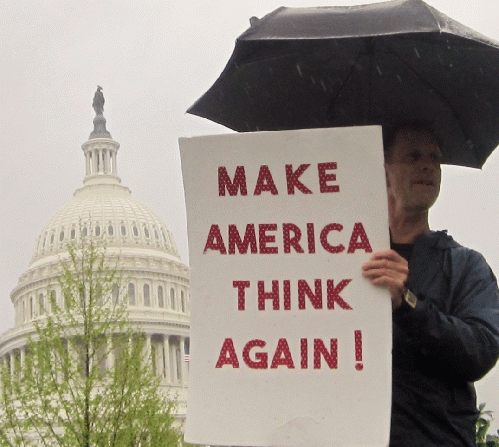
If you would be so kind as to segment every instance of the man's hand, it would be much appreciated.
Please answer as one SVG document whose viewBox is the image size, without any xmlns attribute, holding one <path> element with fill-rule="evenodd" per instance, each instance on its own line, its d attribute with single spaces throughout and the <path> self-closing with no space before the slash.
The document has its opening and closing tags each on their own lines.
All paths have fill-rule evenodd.
<svg viewBox="0 0 499 447">
<path fill-rule="evenodd" d="M 387 288 L 391 295 L 393 310 L 397 309 L 402 303 L 403 296 L 408 275 L 408 262 L 394 250 L 387 250 L 374 253 L 370 260 L 362 265 L 363 276 L 369 279 L 373 285 Z"/>
</svg>

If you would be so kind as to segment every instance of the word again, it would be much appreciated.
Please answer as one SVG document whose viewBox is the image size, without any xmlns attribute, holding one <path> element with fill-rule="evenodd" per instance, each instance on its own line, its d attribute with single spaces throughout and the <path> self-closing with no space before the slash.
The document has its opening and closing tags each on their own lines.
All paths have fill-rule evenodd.
<svg viewBox="0 0 499 447">
<path fill-rule="evenodd" d="M 335 337 L 326 341 L 315 337 L 313 341 L 306 338 L 299 339 L 299 353 L 294 355 L 286 338 L 279 338 L 275 349 L 267 349 L 267 342 L 261 339 L 252 339 L 245 344 L 239 356 L 237 352 L 232 338 L 225 338 L 215 368 L 221 368 L 225 366 L 230 366 L 234 369 L 240 369 L 240 358 L 249 369 L 276 369 L 281 366 L 291 369 L 309 369 L 309 350 L 311 351 L 313 362 L 313 369 L 320 369 L 325 368 L 338 369 L 338 341 Z M 355 333 L 355 351 L 357 362 L 362 352 L 362 333 L 358 329 Z M 357 363 L 354 368 L 360 372 L 363 368 L 362 363 Z"/>
<path fill-rule="evenodd" d="M 211 225 L 205 245 L 203 254 L 209 250 L 216 251 L 223 255 L 227 254 L 231 255 L 236 254 L 236 249 L 239 254 L 276 254 L 280 253 L 288 254 L 292 252 L 314 254 L 316 250 L 316 229 L 314 223 L 306 223 L 306 230 L 293 223 L 283 223 L 280 229 L 277 223 L 253 224 L 246 224 L 243 237 L 236 224 L 228 224 L 227 232 L 223 235 L 219 225 L 215 224 Z M 320 246 L 326 251 L 332 254 L 346 252 L 351 254 L 358 250 L 363 250 L 368 253 L 373 252 L 369 239 L 362 223 L 357 221 L 352 228 L 347 248 L 341 242 L 333 244 L 330 239 L 334 233 L 341 233 L 344 227 L 339 223 L 330 223 L 324 226 L 318 233 Z M 278 235 L 282 246 L 281 251 L 277 243 Z"/>
<path fill-rule="evenodd" d="M 218 182 L 219 196 L 225 196 L 226 192 L 231 196 L 239 195 L 244 196 L 248 195 L 246 176 L 246 171 L 244 166 L 237 166 L 232 180 L 225 166 L 218 166 Z M 304 194 L 312 194 L 312 190 L 303 183 L 300 179 L 301 175 L 309 168 L 310 164 L 300 164 L 296 169 L 290 164 L 285 164 L 285 171 L 286 190 L 288 195 L 294 195 L 296 190 Z M 340 191 L 339 185 L 330 184 L 336 180 L 336 175 L 328 171 L 337 170 L 337 163 L 333 162 L 317 163 L 319 187 L 320 193 L 335 193 Z M 253 193 L 254 197 L 260 195 L 264 192 L 268 192 L 274 195 L 278 195 L 279 193 L 269 166 L 261 164 Z"/>
<path fill-rule="evenodd" d="M 342 279 L 335 287 L 334 279 L 326 279 L 324 288 L 322 279 L 315 279 L 313 288 L 309 285 L 307 281 L 299 278 L 293 285 L 294 296 L 296 296 L 298 309 L 302 310 L 306 309 L 306 297 L 314 309 L 323 309 L 323 288 L 326 292 L 326 303 L 327 309 L 335 309 L 335 305 L 341 309 L 352 310 L 352 308 L 339 294 L 353 280 L 349 279 Z M 282 301 L 282 309 L 287 310 L 291 310 L 291 280 L 283 280 L 281 286 L 278 280 L 271 280 L 271 291 L 266 290 L 265 281 L 257 281 L 257 292 L 258 310 L 265 311 L 267 299 L 271 301 L 273 310 L 280 310 Z M 233 287 L 238 290 L 238 310 L 242 311 L 246 309 L 246 289 L 251 289 L 251 281 L 233 281 Z"/>
</svg>

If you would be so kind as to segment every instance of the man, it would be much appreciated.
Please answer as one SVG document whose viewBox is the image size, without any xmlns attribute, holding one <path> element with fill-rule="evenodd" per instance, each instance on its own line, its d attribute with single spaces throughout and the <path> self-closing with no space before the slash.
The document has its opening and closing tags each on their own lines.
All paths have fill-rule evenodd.
<svg viewBox="0 0 499 447">
<path fill-rule="evenodd" d="M 496 280 L 490 268 L 479 253 L 461 246 L 444 232 L 433 232 L 429 230 L 428 211 L 438 197 L 441 177 L 439 144 L 433 132 L 425 127 L 415 125 L 399 128 L 385 145 L 385 162 L 391 242 L 392 250 L 375 253 L 363 267 L 363 275 L 375 285 L 387 288 L 391 296 L 393 312 L 393 378 L 390 447 L 475 446 L 476 399 L 473 382 L 484 376 L 494 365 L 499 355 L 499 295 Z"/>
</svg>

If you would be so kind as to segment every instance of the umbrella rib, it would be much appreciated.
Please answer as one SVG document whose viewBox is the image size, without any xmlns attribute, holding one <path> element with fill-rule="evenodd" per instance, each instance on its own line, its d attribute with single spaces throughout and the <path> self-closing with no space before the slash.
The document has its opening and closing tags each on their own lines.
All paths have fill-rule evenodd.
<svg viewBox="0 0 499 447">
<path fill-rule="evenodd" d="M 336 102 L 341 96 L 343 92 L 347 86 L 355 71 L 357 66 L 360 59 L 365 53 L 359 51 L 356 58 L 354 63 L 353 63 L 351 68 L 346 77 L 341 88 L 338 92 L 332 99 L 327 114 L 328 118 L 333 118 L 333 112 L 334 106 Z"/>
<path fill-rule="evenodd" d="M 406 61 L 394 50 L 392 46 L 388 45 L 387 44 L 387 48 L 391 54 L 392 54 L 409 70 L 425 85 L 438 95 L 442 100 L 446 104 L 453 115 L 457 124 L 465 138 L 468 142 L 470 140 L 462 125 L 460 120 L 456 112 L 446 97 L 433 85 L 426 79 L 419 74 L 417 70 Z M 474 156 L 476 161 L 478 161 L 478 157 L 474 146 L 473 144 L 472 148 Z"/>
</svg>

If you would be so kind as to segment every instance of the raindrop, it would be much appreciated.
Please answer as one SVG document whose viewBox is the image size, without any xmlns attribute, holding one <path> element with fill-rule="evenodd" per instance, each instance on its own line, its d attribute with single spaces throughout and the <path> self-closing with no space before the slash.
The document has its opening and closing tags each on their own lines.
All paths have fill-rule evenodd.
<svg viewBox="0 0 499 447">
<path fill-rule="evenodd" d="M 327 88 L 323 80 L 320 81 L 322 87 L 324 91 L 327 91 Z"/>
<path fill-rule="evenodd" d="M 396 76 L 398 81 L 402 84 L 402 79 L 400 75 L 398 73 Z"/>
<path fill-rule="evenodd" d="M 382 72 L 379 66 L 376 66 L 377 71 L 380 76 L 382 76 Z"/>
<path fill-rule="evenodd" d="M 415 50 L 416 56 L 420 59 L 421 58 L 419 53 L 416 47 L 414 47 L 414 52 Z"/>
<path fill-rule="evenodd" d="M 480 68 L 479 69 L 481 74 L 483 75 L 484 74 L 483 69 L 480 65 Z"/>
<path fill-rule="evenodd" d="M 303 76 L 301 70 L 300 66 L 297 62 L 296 67 L 298 72 L 300 76 Z"/>
<path fill-rule="evenodd" d="M 316 83 L 314 78 L 315 77 L 311 76 L 311 80 L 312 84 L 315 84 Z"/>
</svg>

